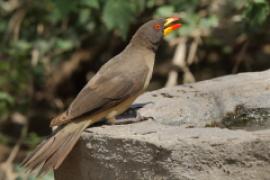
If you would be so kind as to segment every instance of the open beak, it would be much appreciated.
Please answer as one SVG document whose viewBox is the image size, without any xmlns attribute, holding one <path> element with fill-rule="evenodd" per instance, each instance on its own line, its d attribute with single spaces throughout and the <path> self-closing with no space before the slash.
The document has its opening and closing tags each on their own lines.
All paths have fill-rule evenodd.
<svg viewBox="0 0 270 180">
<path fill-rule="evenodd" d="M 169 34 L 173 31 L 181 27 L 183 25 L 179 23 L 174 23 L 180 20 L 180 18 L 176 17 L 169 17 L 171 18 L 167 18 L 165 21 L 164 26 L 163 36 L 165 36 Z"/>
</svg>

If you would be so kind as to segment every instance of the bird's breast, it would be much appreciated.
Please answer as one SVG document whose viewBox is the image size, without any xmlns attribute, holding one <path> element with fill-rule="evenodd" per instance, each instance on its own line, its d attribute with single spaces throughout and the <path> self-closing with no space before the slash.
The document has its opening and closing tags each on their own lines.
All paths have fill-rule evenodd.
<svg viewBox="0 0 270 180">
<path fill-rule="evenodd" d="M 154 53 L 152 53 L 148 54 L 148 55 L 144 57 L 144 62 L 145 60 L 148 71 L 145 79 L 144 86 L 144 90 L 147 89 L 148 86 L 152 77 L 154 65 L 155 57 Z"/>
</svg>

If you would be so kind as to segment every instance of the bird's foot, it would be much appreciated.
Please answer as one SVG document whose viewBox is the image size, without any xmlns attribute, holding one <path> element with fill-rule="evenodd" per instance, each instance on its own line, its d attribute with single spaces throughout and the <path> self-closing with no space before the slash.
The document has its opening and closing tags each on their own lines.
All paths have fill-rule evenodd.
<svg viewBox="0 0 270 180">
<path fill-rule="evenodd" d="M 115 124 L 116 125 L 130 124 L 144 121 L 149 119 L 153 119 L 153 117 L 145 117 L 140 114 L 137 112 L 137 116 L 135 117 L 128 117 L 124 118 L 126 117 L 121 117 L 120 115 L 120 117 L 116 119 Z"/>
<path fill-rule="evenodd" d="M 110 117 L 108 118 L 107 116 L 107 120 L 108 124 L 113 125 L 114 125 L 118 122 L 117 121 L 115 117 Z"/>
<path fill-rule="evenodd" d="M 112 117 L 106 117 L 108 124 L 113 125 L 118 125 L 129 124 L 139 122 L 150 119 L 153 119 L 153 117 L 145 117 L 141 115 L 138 111 L 139 109 L 144 107 L 146 105 L 151 103 L 153 102 L 146 102 L 148 103 L 134 104 L 129 108 L 122 114 L 118 116 L 116 117 L 118 118 Z"/>
<path fill-rule="evenodd" d="M 129 107 L 127 111 L 132 110 L 136 110 L 140 109 L 149 104 L 153 104 L 153 102 L 146 102 L 144 103 L 139 103 L 133 104 Z"/>
</svg>

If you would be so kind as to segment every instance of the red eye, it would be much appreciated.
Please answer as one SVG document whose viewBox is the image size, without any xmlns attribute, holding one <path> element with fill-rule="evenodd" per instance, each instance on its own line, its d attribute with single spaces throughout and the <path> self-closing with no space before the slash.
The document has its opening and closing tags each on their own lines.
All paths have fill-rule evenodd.
<svg viewBox="0 0 270 180">
<path fill-rule="evenodd" d="M 156 24 L 152 27 L 154 27 L 154 29 L 159 30 L 161 29 L 161 25 L 160 24 Z"/>
</svg>

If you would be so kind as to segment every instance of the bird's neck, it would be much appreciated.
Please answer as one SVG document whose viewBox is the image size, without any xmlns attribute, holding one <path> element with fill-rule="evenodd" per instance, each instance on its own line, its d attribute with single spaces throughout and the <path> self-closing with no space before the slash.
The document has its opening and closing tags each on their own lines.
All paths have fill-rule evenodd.
<svg viewBox="0 0 270 180">
<path fill-rule="evenodd" d="M 159 45 L 159 42 L 155 43 L 150 41 L 149 39 L 145 37 L 141 34 L 135 34 L 132 38 L 129 44 L 131 46 L 139 48 L 145 48 L 154 52 L 154 54 L 157 50 Z"/>
</svg>

